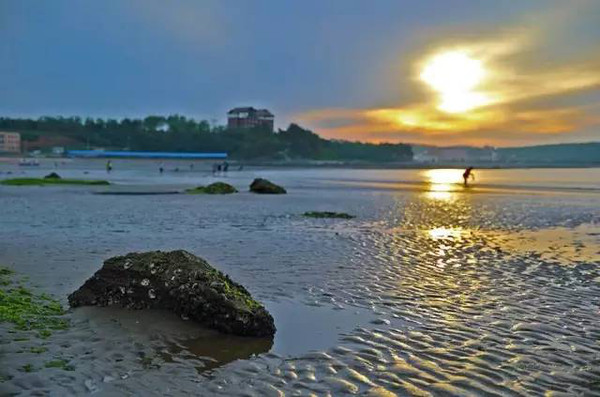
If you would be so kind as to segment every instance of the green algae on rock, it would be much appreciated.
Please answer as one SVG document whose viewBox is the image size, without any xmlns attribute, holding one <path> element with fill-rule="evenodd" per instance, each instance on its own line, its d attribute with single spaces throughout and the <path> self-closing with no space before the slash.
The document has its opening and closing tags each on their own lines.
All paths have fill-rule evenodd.
<svg viewBox="0 0 600 397">
<path fill-rule="evenodd" d="M 202 259 L 184 250 L 167 252 L 155 251 L 140 253 L 133 253 L 108 259 L 99 270 L 76 291 L 68 297 L 71 306 L 105 306 L 116 305 L 131 309 L 166 309 L 174 312 L 184 318 L 189 318 L 221 332 L 245 336 L 271 337 L 276 331 L 273 318 L 260 303 L 256 301 L 244 287 L 236 283 Z"/>
<path fill-rule="evenodd" d="M 56 368 L 61 369 L 67 371 L 73 371 L 75 370 L 74 366 L 68 364 L 68 361 L 63 359 L 57 359 L 55 360 L 47 361 L 44 365 L 45 368 Z"/>
<path fill-rule="evenodd" d="M 250 191 L 254 193 L 263 194 L 287 194 L 286 190 L 282 187 L 262 178 L 257 178 L 250 184 Z"/>
<path fill-rule="evenodd" d="M 21 331 L 37 331 L 40 338 L 46 338 L 50 336 L 53 330 L 62 330 L 69 327 L 69 322 L 62 317 L 65 313 L 60 303 L 51 297 L 45 294 L 37 294 L 23 286 L 18 284 L 12 277 L 15 274 L 9 269 L 0 266 L 0 322 L 6 322 L 14 324 L 15 329 Z"/>
<path fill-rule="evenodd" d="M 346 213 L 342 213 L 325 211 L 311 211 L 303 213 L 303 216 L 307 217 L 316 218 L 320 218 L 341 219 L 352 219 L 356 217 L 354 216 Z"/>
<path fill-rule="evenodd" d="M 206 186 L 201 186 L 191 189 L 186 190 L 186 193 L 191 194 L 230 194 L 239 192 L 235 187 L 226 183 L 222 182 L 216 182 Z"/>
<path fill-rule="evenodd" d="M 0 184 L 4 185 L 13 186 L 33 186 L 56 185 L 93 185 L 91 186 L 100 185 L 109 185 L 110 183 L 104 180 L 92 180 L 70 179 L 56 178 L 52 177 L 48 178 L 19 178 L 7 179 L 0 181 Z"/>
</svg>

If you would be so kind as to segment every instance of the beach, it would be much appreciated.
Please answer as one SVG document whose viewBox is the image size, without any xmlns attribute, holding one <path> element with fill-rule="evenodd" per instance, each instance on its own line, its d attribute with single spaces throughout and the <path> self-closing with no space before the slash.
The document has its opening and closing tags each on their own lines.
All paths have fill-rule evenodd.
<svg viewBox="0 0 600 397">
<path fill-rule="evenodd" d="M 331 395 L 366 394 L 379 396 L 414 395 L 594 395 L 600 388 L 600 169 L 474 169 L 476 178 L 468 188 L 462 187 L 461 170 L 406 170 L 246 167 L 215 175 L 209 163 L 169 162 L 161 175 L 157 161 L 114 160 L 112 173 L 107 173 L 102 160 L 57 160 L 29 168 L 0 163 L 0 178 L 42 177 L 52 171 L 68 178 L 107 179 L 111 186 L 0 186 L 0 264 L 27 278 L 27 285 L 57 298 L 66 308 L 68 295 L 82 285 L 110 257 L 137 251 L 184 249 L 198 255 L 248 289 L 273 315 L 277 329 L 274 340 L 237 337 L 220 334 L 166 312 L 87 307 L 67 312 L 71 326 L 42 340 L 13 333 L 10 323 L 0 323 L 0 394 L 97 395 Z M 217 181 L 229 182 L 241 192 L 229 195 L 192 195 L 175 193 Z M 248 193 L 248 184 L 259 176 L 286 187 L 288 194 L 268 196 Z M 314 219 L 301 216 L 305 211 L 338 211 L 356 216 L 352 219 Z M 46 368 L 43 363 L 55 359 L 66 360 L 73 369 Z M 46 347 L 45 352 L 31 353 L 31 347 Z M 33 371 L 20 370 L 30 363 Z"/>
</svg>

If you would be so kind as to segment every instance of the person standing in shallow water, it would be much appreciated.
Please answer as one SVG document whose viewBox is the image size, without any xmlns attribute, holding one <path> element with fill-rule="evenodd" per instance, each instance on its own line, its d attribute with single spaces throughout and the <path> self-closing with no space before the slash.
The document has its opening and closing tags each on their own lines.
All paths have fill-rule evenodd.
<svg viewBox="0 0 600 397">
<path fill-rule="evenodd" d="M 472 174 L 473 167 L 469 167 L 464 171 L 463 175 L 464 185 L 465 187 L 468 186 L 468 180 L 470 176 L 474 181 L 475 178 L 473 172 Z"/>
<path fill-rule="evenodd" d="M 106 169 L 109 174 L 112 170 L 112 164 L 110 160 L 108 161 L 107 161 L 106 165 Z"/>
</svg>

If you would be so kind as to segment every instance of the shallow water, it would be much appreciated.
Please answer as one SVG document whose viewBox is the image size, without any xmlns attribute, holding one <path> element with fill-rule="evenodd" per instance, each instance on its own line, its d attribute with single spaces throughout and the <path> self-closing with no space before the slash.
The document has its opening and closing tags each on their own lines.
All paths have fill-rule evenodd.
<svg viewBox="0 0 600 397">
<path fill-rule="evenodd" d="M 0 261 L 26 275 L 41 289 L 64 299 L 100 266 L 103 259 L 132 251 L 183 248 L 203 257 L 244 285 L 273 312 L 278 330 L 274 341 L 226 337 L 161 312 L 133 313 L 112 309 L 84 308 L 71 312 L 73 327 L 44 341 L 16 341 L 2 328 L 2 375 L 12 375 L 0 388 L 14 393 L 46 392 L 56 395 L 88 393 L 138 395 L 222 394 L 261 395 L 299 394 L 334 395 L 370 393 L 374 395 L 488 395 L 597 394 L 600 389 L 600 170 L 476 170 L 476 182 L 466 190 L 460 184 L 460 171 L 403 170 L 249 169 L 214 178 L 207 164 L 170 163 L 165 174 L 159 175 L 153 162 L 115 162 L 115 171 L 107 176 L 100 161 L 77 161 L 58 166 L 60 175 L 71 177 L 108 178 L 117 185 L 108 187 L 0 187 Z M 175 191 L 216 180 L 227 180 L 242 192 L 231 196 L 146 195 L 134 196 L 92 194 L 101 191 Z M 251 179 L 260 175 L 289 188 L 286 196 L 258 196 L 245 192 Z M 71 372 L 47 368 L 24 374 L 17 369 L 26 363 L 42 362 L 57 357 L 67 358 L 76 370 Z M 307 219 L 299 215 L 310 210 L 344 211 L 358 216 L 352 220 Z M 47 344 L 49 351 L 40 355 L 17 352 L 35 344 Z M 23 173 L 17 167 L 2 165 L 0 172 Z M 29 175 L 42 176 L 48 169 L 24 171 Z"/>
</svg>

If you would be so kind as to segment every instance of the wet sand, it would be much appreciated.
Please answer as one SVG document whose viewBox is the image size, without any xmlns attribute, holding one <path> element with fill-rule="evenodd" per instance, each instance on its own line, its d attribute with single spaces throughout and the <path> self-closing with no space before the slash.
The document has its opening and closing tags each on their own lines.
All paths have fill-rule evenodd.
<svg viewBox="0 0 600 397">
<path fill-rule="evenodd" d="M 63 301 L 109 257 L 133 251 L 182 248 L 199 255 L 247 287 L 273 314 L 278 330 L 274 340 L 238 338 L 219 334 L 164 312 L 130 312 L 113 308 L 81 308 L 68 313 L 73 326 L 44 340 L 17 341 L 8 324 L 0 325 L 0 375 L 10 379 L 0 383 L 2 393 L 65 395 L 93 393 L 100 395 L 322 395 L 366 394 L 379 395 L 555 395 L 597 394 L 600 389 L 600 191 L 598 170 L 583 170 L 584 180 L 560 179 L 561 171 L 521 170 L 521 178 L 533 180 L 538 172 L 539 184 L 529 187 L 511 185 L 502 170 L 486 170 L 471 189 L 430 179 L 421 171 L 299 170 L 249 169 L 216 179 L 198 165 L 193 172 L 168 172 L 161 176 L 149 163 L 118 163 L 108 179 L 117 184 L 110 187 L 0 187 L 0 262 L 29 278 L 29 283 Z M 237 187 L 242 193 L 227 196 L 165 195 L 96 195 L 102 191 L 177 191 L 223 179 Z M 264 176 L 288 188 L 288 196 L 258 196 L 245 192 L 254 176 Z M 58 172 L 68 177 L 107 177 L 100 164 L 83 161 Z M 300 214 L 311 211 L 343 211 L 358 216 L 351 220 L 306 219 Z M 68 360 L 74 371 L 43 367 L 44 362 L 58 358 Z M 38 355 L 28 351 L 31 346 L 45 346 L 49 350 Z M 37 369 L 28 373 L 18 370 L 29 362 Z M 38 176 L 46 170 L 27 170 L 28 175 Z"/>
</svg>

